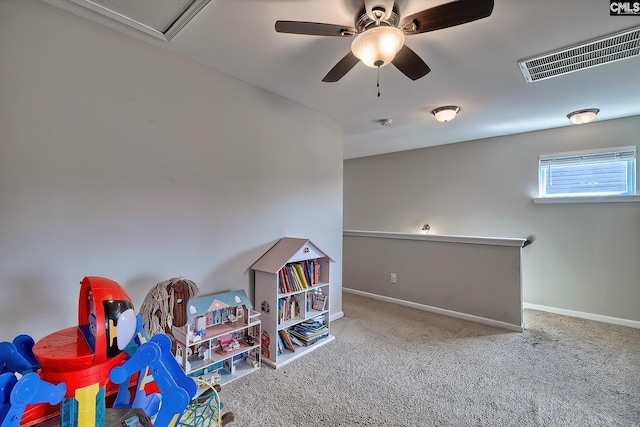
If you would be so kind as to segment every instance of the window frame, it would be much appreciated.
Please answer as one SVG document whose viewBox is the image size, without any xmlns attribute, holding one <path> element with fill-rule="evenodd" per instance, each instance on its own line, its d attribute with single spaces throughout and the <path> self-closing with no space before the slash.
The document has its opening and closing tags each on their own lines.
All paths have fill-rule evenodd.
<svg viewBox="0 0 640 427">
<path fill-rule="evenodd" d="M 636 202 L 640 201 L 640 196 L 637 192 L 637 166 L 638 168 L 637 156 L 638 150 L 636 145 L 631 146 L 613 147 L 547 154 L 540 155 L 538 159 L 538 196 L 533 198 L 534 203 L 548 204 L 553 203 L 583 203 L 606 202 Z M 546 173 L 550 161 L 557 160 L 562 166 L 562 159 L 566 160 L 563 166 L 571 165 L 571 158 L 586 157 L 592 157 L 595 161 L 600 156 L 609 154 L 613 155 L 625 153 L 633 152 L 633 157 L 626 160 L 632 164 L 627 164 L 628 171 L 627 182 L 631 186 L 630 191 L 633 193 L 621 194 L 582 193 L 555 195 L 546 195 Z M 574 164 L 579 165 L 581 160 L 576 160 Z"/>
</svg>

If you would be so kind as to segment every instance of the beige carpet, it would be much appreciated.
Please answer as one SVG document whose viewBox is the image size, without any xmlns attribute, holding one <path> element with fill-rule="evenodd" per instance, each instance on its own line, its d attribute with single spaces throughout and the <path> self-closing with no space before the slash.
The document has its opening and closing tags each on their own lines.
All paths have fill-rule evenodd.
<svg viewBox="0 0 640 427">
<path fill-rule="evenodd" d="M 331 329 L 336 340 L 293 362 L 276 370 L 265 365 L 258 371 L 224 386 L 221 394 L 226 410 L 234 413 L 236 420 L 230 425 L 239 427 L 386 426 L 490 427 L 499 426 L 576 426 L 640 426 L 640 330 L 529 310 L 525 311 L 525 333 L 517 333 L 434 314 L 345 293 L 343 303 L 344 318 L 332 322 Z"/>
</svg>

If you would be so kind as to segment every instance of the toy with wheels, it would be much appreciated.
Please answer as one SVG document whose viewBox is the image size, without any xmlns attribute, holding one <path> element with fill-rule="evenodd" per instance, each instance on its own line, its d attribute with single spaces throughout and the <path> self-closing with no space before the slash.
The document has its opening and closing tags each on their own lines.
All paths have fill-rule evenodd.
<svg viewBox="0 0 640 427">
<path fill-rule="evenodd" d="M 234 421 L 234 416 L 232 412 L 221 413 L 224 406 L 220 398 L 219 393 L 221 389 L 220 385 L 212 383 L 196 378 L 198 386 L 198 393 L 197 397 L 193 399 L 183 416 L 179 426 L 188 427 L 222 427 Z"/>
</svg>

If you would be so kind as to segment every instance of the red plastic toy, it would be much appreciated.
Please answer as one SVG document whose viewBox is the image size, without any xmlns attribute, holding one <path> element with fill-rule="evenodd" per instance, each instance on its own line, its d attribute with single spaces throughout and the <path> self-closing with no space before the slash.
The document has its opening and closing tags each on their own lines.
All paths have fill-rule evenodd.
<svg viewBox="0 0 640 427">
<path fill-rule="evenodd" d="M 61 410 L 61 426 L 72 425 L 104 425 L 105 391 L 111 369 L 124 363 L 127 358 L 127 353 L 122 351 L 131 342 L 136 330 L 136 315 L 131 301 L 125 290 L 115 281 L 100 277 L 85 277 L 81 283 L 78 316 L 78 326 L 69 328 L 50 334 L 36 343 L 33 348 L 33 353 L 41 367 L 39 374 L 43 380 L 53 384 L 66 383 L 67 389 Z"/>
</svg>

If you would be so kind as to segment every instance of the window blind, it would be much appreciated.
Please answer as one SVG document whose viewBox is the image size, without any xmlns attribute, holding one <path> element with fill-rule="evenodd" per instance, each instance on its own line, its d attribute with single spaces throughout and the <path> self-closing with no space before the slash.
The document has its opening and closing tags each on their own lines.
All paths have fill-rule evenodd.
<svg viewBox="0 0 640 427">
<path fill-rule="evenodd" d="M 635 146 L 604 150 L 597 150 L 569 153 L 563 153 L 540 156 L 539 161 L 539 191 L 541 197 L 574 196 L 631 195 L 635 193 L 635 163 L 637 151 Z"/>
</svg>

